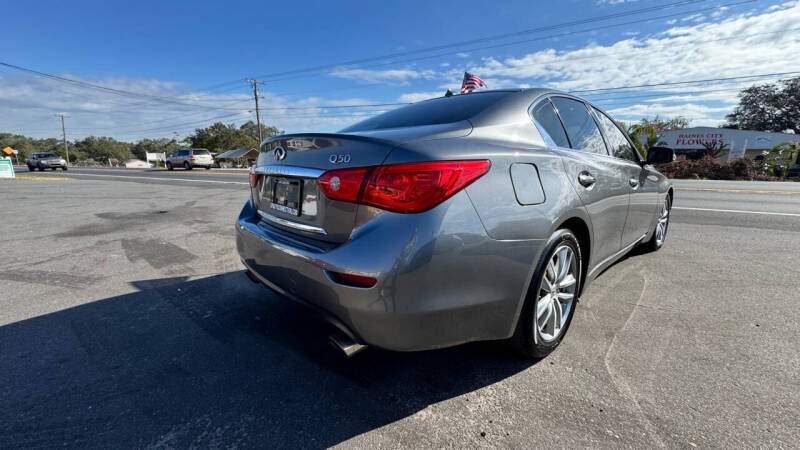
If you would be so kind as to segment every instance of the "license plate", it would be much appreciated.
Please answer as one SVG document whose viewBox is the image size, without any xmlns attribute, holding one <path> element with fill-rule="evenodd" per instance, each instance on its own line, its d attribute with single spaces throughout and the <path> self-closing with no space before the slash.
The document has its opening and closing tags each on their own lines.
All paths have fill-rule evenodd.
<svg viewBox="0 0 800 450">
<path fill-rule="evenodd" d="M 271 178 L 272 187 L 271 191 L 272 195 L 270 204 L 270 208 L 284 213 L 296 216 L 300 216 L 301 196 L 301 181 L 284 178 Z"/>
</svg>

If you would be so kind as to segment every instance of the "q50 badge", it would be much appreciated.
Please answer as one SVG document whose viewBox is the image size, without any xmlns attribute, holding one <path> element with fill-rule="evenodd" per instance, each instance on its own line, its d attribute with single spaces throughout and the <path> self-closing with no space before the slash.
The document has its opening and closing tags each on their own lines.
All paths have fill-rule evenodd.
<svg viewBox="0 0 800 450">
<path fill-rule="evenodd" d="M 329 157 L 329 162 L 333 164 L 337 164 L 348 163 L 351 161 L 351 155 L 349 154 L 331 154 Z"/>
</svg>

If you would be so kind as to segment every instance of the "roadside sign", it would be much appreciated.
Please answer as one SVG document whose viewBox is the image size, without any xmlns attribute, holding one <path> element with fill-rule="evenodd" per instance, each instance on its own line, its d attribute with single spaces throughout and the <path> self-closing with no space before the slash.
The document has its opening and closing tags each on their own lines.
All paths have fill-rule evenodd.
<svg viewBox="0 0 800 450">
<path fill-rule="evenodd" d="M 17 154 L 18 152 L 9 146 L 6 147 L 1 150 L 6 154 L 9 155 L 13 154 Z"/>
<path fill-rule="evenodd" d="M 12 161 L 10 158 L 0 158 L 0 178 L 5 178 L 14 179 L 15 177 Z"/>
</svg>

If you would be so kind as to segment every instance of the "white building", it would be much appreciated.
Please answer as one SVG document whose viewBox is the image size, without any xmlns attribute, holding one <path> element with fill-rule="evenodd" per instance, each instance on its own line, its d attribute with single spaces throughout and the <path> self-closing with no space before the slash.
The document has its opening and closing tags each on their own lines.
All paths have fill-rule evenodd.
<svg viewBox="0 0 800 450">
<path fill-rule="evenodd" d="M 660 140 L 664 142 L 664 146 L 673 149 L 678 154 L 704 149 L 703 143 L 709 142 L 714 143 L 722 141 L 734 156 L 746 156 L 751 158 L 765 150 L 769 150 L 779 144 L 787 142 L 800 143 L 800 135 L 792 134 L 708 127 L 694 127 L 663 132 L 660 136 Z M 727 155 L 723 153 L 719 158 L 727 160 Z"/>
</svg>

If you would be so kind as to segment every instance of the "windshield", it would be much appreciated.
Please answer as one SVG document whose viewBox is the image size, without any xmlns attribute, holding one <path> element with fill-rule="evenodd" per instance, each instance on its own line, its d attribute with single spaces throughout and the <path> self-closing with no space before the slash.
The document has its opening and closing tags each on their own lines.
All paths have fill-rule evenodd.
<svg viewBox="0 0 800 450">
<path fill-rule="evenodd" d="M 510 92 L 488 92 L 437 98 L 424 101 L 390 111 L 360 122 L 341 130 L 341 132 L 367 131 L 382 129 L 451 123 L 461 121 L 474 116 L 508 95 Z"/>
</svg>

